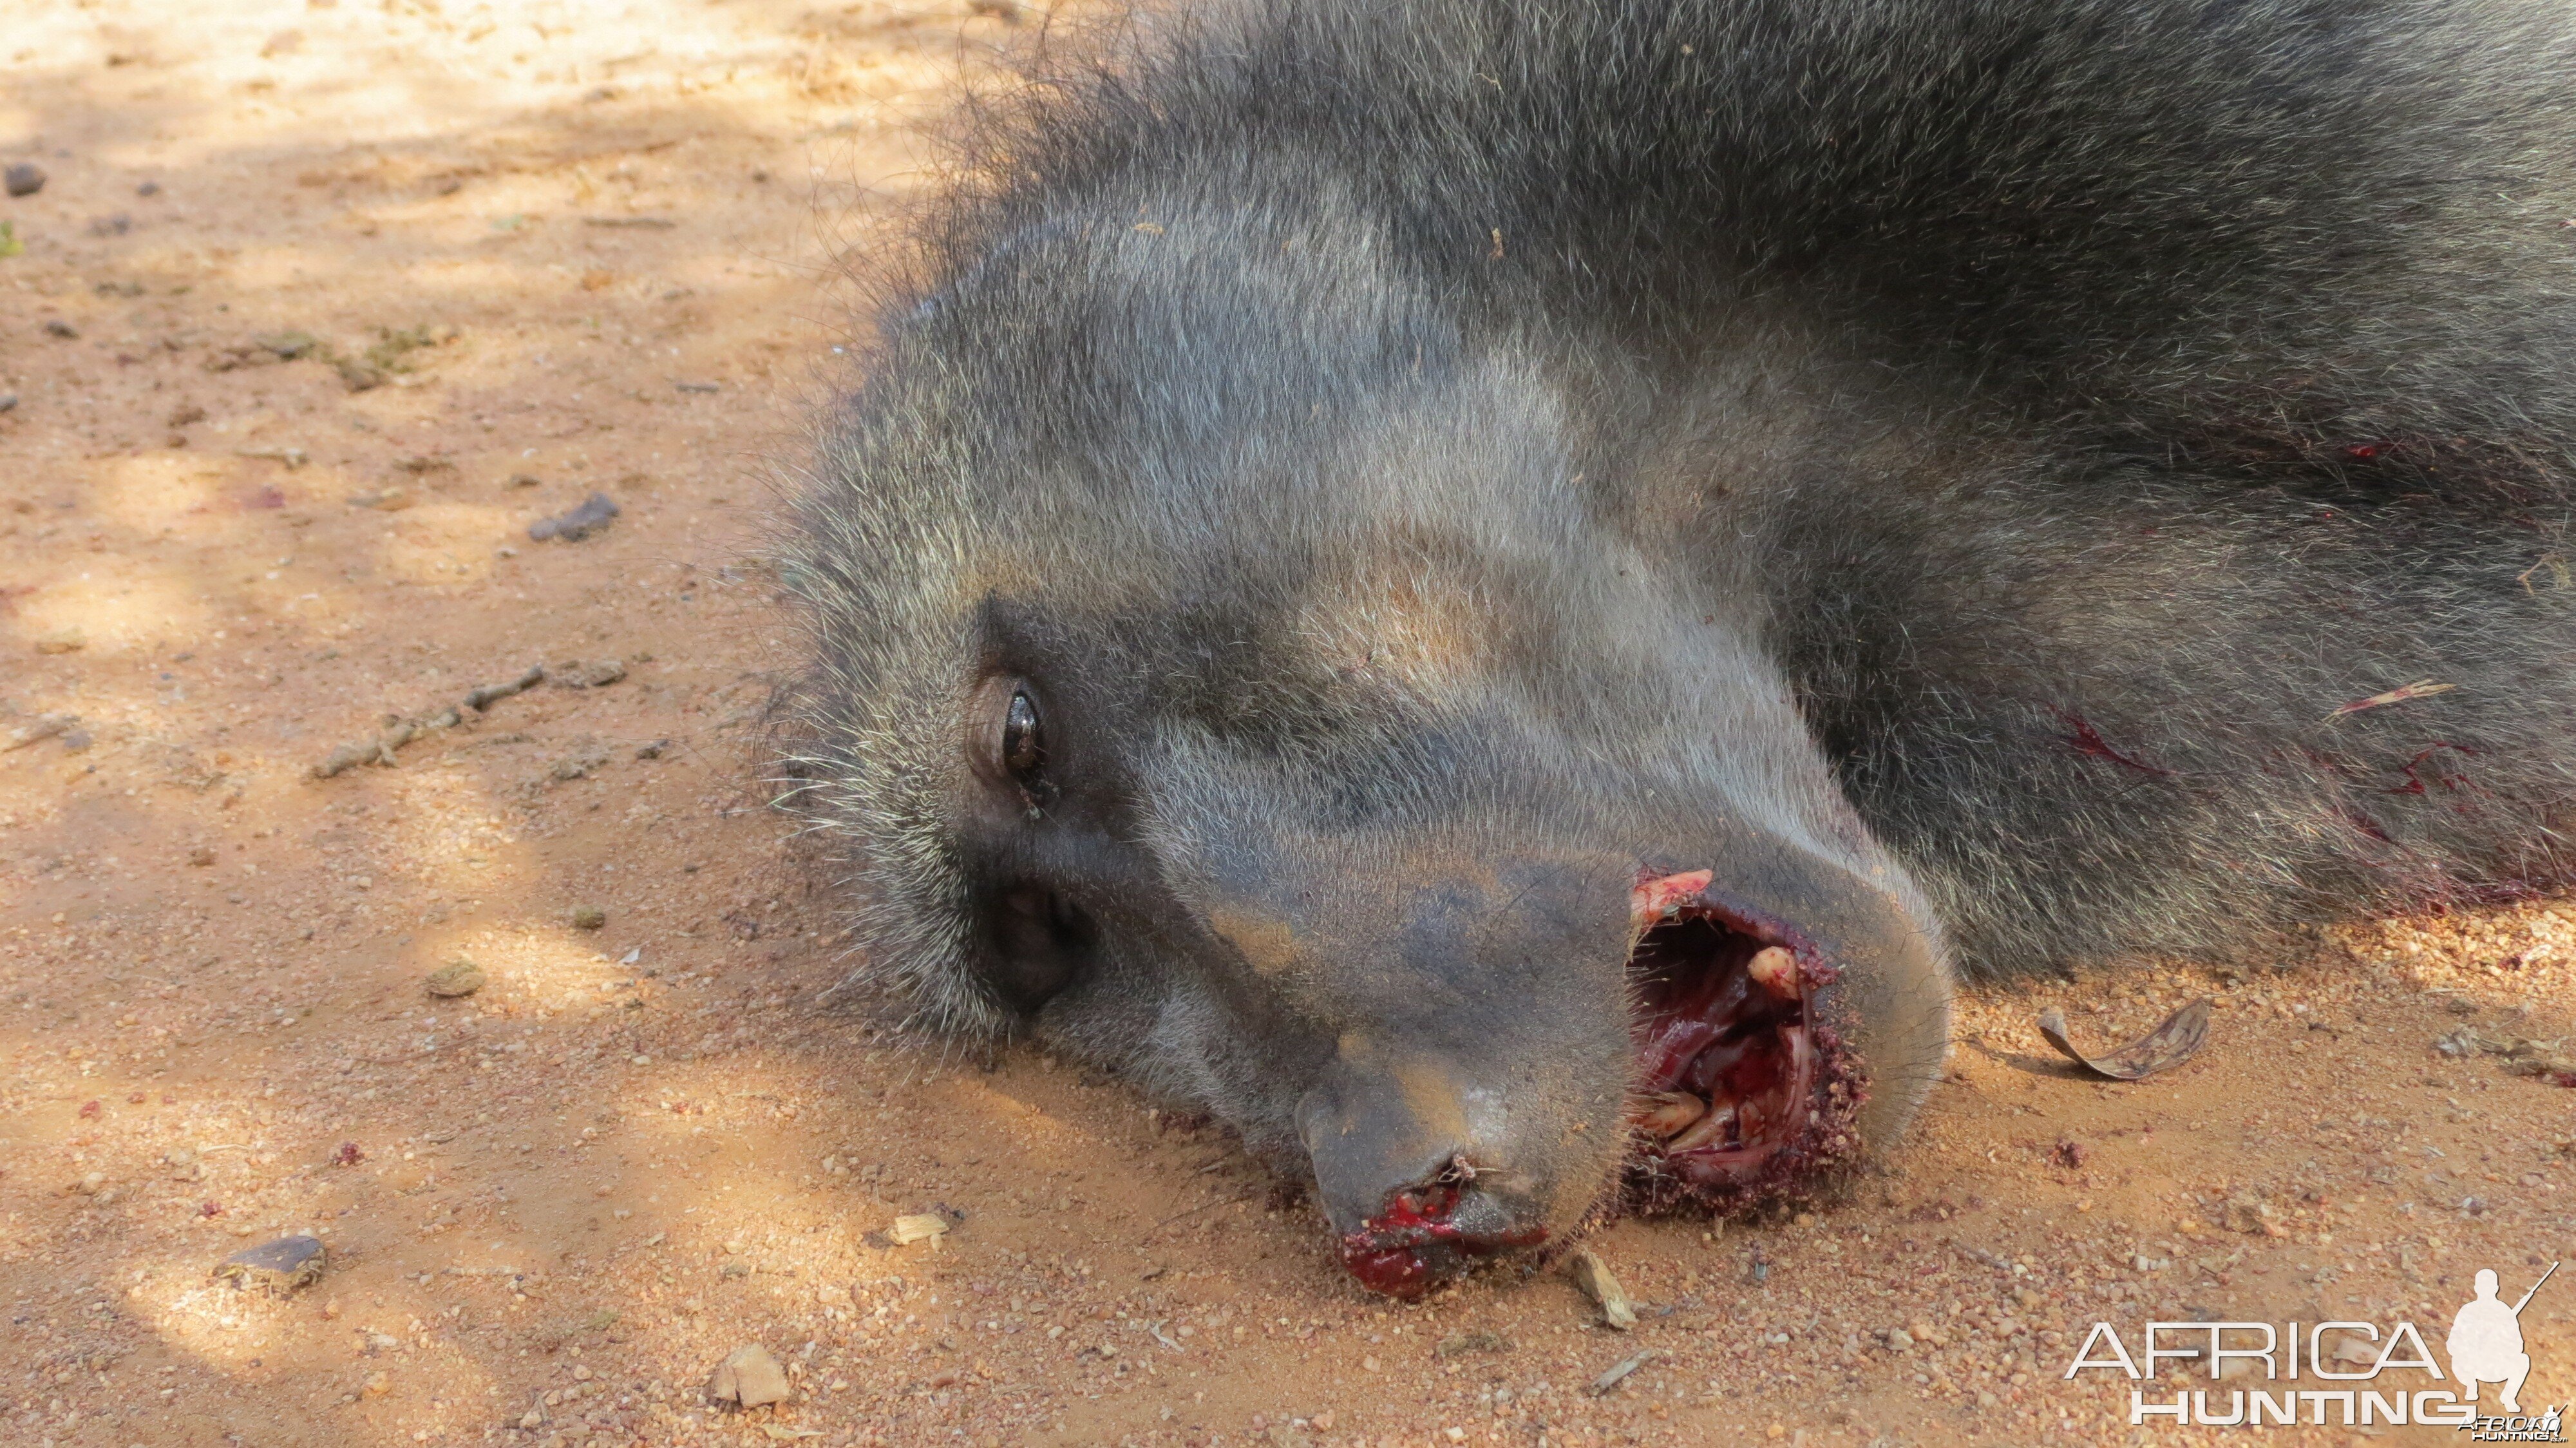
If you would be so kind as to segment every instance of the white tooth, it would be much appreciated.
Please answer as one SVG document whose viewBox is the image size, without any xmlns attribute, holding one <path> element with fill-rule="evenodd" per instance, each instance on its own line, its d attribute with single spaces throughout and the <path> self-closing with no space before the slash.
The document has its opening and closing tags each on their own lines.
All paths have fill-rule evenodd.
<svg viewBox="0 0 2576 1448">
<path fill-rule="evenodd" d="M 1772 996 L 1782 999 L 1795 999 L 1799 994 L 1800 978 L 1796 960 L 1791 950 L 1778 946 L 1767 946 L 1753 954 L 1747 965 L 1747 973 Z"/>
<path fill-rule="evenodd" d="M 1695 1095 L 1685 1092 L 1660 1092 L 1641 1098 L 1631 1119 L 1639 1128 L 1658 1138 L 1668 1138 L 1682 1131 L 1701 1118 L 1707 1110 L 1706 1103 Z"/>
<path fill-rule="evenodd" d="M 1685 1152 L 1708 1146 L 1724 1146 L 1737 1116 L 1737 1105 L 1730 1101 L 1713 1102 L 1707 1114 L 1664 1144 L 1664 1150 L 1669 1153 Z"/>
</svg>

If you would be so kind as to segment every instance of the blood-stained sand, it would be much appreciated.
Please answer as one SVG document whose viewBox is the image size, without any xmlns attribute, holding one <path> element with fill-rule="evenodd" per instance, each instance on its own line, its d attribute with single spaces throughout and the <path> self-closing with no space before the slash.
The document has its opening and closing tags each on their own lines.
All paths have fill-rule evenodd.
<svg viewBox="0 0 2576 1448">
<path fill-rule="evenodd" d="M 2576 1035 L 2576 910 L 2542 905 L 2357 931 L 2235 970 L 2142 968 L 1976 993 L 1919 1134 L 1842 1205 L 1764 1222 L 1623 1224 L 1594 1242 L 1642 1317 L 1618 1335 L 1561 1274 L 1488 1276 L 1412 1309 L 1364 1299 L 1339 1274 L 1318 1215 L 1214 1131 L 1043 1053 L 908 1046 L 882 1006 L 817 1003 L 840 972 L 832 913 L 759 784 L 758 710 L 793 647 L 758 540 L 766 477 L 831 379 L 850 288 L 920 176 L 921 137 L 962 81 L 1038 22 L 1007 5 L 397 0 L 11 0 L 0 20 L 0 161 L 40 164 L 44 189 L 0 206 L 21 253 L 1 260 L 0 637 L 0 1397 L 0 1443 L 38 1445 L 1111 1443 L 2128 1442 L 2128 1380 L 2061 1373 L 2090 1322 L 2411 1318 L 2438 1345 L 2480 1266 L 2514 1295 L 2576 1244 L 2576 1099 L 2475 1042 Z M 2137 1086 L 2079 1080 L 2030 1026 L 2053 1003 L 2099 1048 L 2205 992 L 2221 1007 L 2200 1058 Z M 2576 1400 L 2576 1279 L 2561 1274 L 2525 1312 L 2533 1405 Z M 225 1255 L 297 1230 L 323 1236 L 330 1270 L 283 1300 L 238 1292 L 208 1275 Z M 717 1365 L 752 1344 L 784 1363 L 790 1401 L 744 1410 L 705 1397 Z M 527 535 L 596 491 L 623 511 L 581 542 Z M 390 758 L 310 777 L 337 746 L 408 735 Z M 469 996 L 429 995 L 429 977 L 463 958 L 486 982 Z M 553 676 L 477 711 L 460 700 L 542 664 Z M 893 1246 L 897 1216 L 938 1216 L 946 1232 Z M 2337 1426 L 2264 1429 L 2265 1441 L 2348 1441 Z"/>
</svg>

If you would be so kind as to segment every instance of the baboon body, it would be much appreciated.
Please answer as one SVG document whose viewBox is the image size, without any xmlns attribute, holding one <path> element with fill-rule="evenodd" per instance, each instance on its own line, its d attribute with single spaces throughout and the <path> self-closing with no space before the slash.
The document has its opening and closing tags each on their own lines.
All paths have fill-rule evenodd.
<svg viewBox="0 0 2576 1448">
<path fill-rule="evenodd" d="M 1945 980 L 2130 952 L 2219 952 L 2293 923 L 2560 885 L 2576 687 L 2566 500 L 2572 418 L 2571 23 L 2552 7 L 2378 0 L 1251 1 L 1133 22 L 990 110 L 802 490 L 790 550 L 815 664 L 795 693 L 794 796 L 846 857 L 865 956 L 947 1026 L 1033 1029 L 1226 1117 L 1259 1149 L 1307 1153 L 1355 1271 L 1392 1291 L 1565 1230 L 1616 1201 L 1743 1200 L 1889 1140 L 1940 1059 Z M 1695 1011 L 1739 1041 L 1756 1027 L 1687 981 L 1737 969 L 1765 943 L 1795 954 L 1801 991 L 1760 1021 L 1771 1065 L 1733 1078 L 1641 1045 Z M 1699 1173 L 1621 1129 L 1643 1090 L 1729 1125 Z"/>
</svg>

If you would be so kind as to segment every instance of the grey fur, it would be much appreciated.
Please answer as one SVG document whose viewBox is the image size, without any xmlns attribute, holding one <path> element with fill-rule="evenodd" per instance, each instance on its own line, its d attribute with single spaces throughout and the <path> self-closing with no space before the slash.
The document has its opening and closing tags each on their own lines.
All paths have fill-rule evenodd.
<svg viewBox="0 0 2576 1448">
<path fill-rule="evenodd" d="M 1555 1129 L 1613 1136 L 1624 1014 L 1617 960 L 1534 965 L 1528 941 L 1601 939 L 1589 901 L 1647 856 L 1681 868 L 1710 828 L 1853 909 L 1882 1139 L 1937 1067 L 1942 971 L 2009 972 L 2130 951 L 2215 952 L 2291 923 L 2560 885 L 2575 691 L 2566 532 L 2571 427 L 2570 23 L 2557 7 L 2402 0 L 1256 1 L 1133 23 L 1104 41 L 1049 51 L 967 142 L 960 188 L 921 224 L 922 263 L 885 302 L 866 379 L 827 421 L 789 548 L 816 661 L 795 694 L 794 800 L 846 859 L 867 967 L 904 982 L 939 1025 L 994 1031 L 1015 1019 L 968 918 L 978 878 L 1045 875 L 1095 922 L 1079 980 L 1026 1015 L 1033 1027 L 1232 1120 L 1258 1148 L 1295 1149 L 1295 1110 L 1356 1021 L 1446 1054 L 1491 1053 Z M 963 771 L 964 699 L 994 669 L 1045 679 L 1063 723 L 1067 796 L 1025 827 Z M 1407 879 L 1511 860 L 1570 893 L 1528 922 L 1519 896 L 1480 896 L 1498 946 L 1450 971 L 1390 945 L 1423 908 Z M 1545 1157 L 1547 1221 L 1579 1215 L 1618 1153 L 1603 1141 Z M 1250 908 L 1296 945 L 1273 972 L 1225 924 Z M 2456 688 L 2338 716 L 2339 707 L 2422 678 Z"/>
</svg>

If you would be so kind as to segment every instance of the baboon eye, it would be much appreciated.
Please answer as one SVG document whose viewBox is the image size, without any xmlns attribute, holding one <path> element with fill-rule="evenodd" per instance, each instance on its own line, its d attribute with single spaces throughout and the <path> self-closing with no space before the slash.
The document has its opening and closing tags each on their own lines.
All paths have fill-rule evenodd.
<svg viewBox="0 0 2576 1448">
<path fill-rule="evenodd" d="M 1008 701 L 1003 721 L 1001 740 L 1001 763 L 1018 782 L 1027 783 L 1046 760 L 1041 720 L 1036 706 L 1024 690 L 1015 690 Z"/>
</svg>

